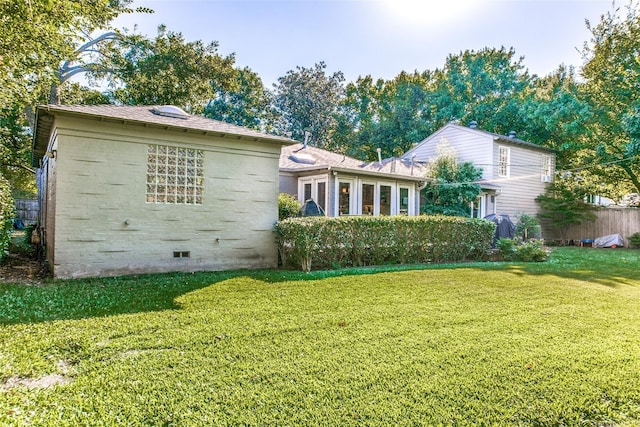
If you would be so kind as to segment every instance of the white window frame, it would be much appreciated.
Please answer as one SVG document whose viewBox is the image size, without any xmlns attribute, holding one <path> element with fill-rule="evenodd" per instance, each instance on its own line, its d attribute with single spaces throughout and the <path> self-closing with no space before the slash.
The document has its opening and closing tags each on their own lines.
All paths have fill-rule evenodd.
<svg viewBox="0 0 640 427">
<path fill-rule="evenodd" d="M 498 146 L 498 177 L 510 177 L 510 147 L 502 146 Z"/>
<path fill-rule="evenodd" d="M 398 211 L 397 196 L 397 185 L 392 182 L 387 182 L 379 181 L 376 185 L 376 193 L 374 201 L 375 203 L 374 216 L 381 216 L 380 210 L 381 206 L 381 187 L 384 186 L 390 187 L 390 198 L 389 202 L 390 208 L 390 215 L 396 215 Z"/>
<path fill-rule="evenodd" d="M 376 207 L 378 199 L 378 187 L 376 181 L 365 181 L 361 180 L 359 183 L 359 187 L 358 208 L 357 213 L 360 215 L 376 215 Z M 369 185 L 373 186 L 373 204 L 371 212 L 363 212 L 363 204 L 364 192 L 363 185 Z"/>
<path fill-rule="evenodd" d="M 470 203 L 470 215 L 472 218 L 483 218 L 487 215 L 486 213 L 487 201 L 488 193 L 481 193 L 476 200 L 479 200 L 479 206 L 476 206 L 475 200 Z M 474 217 L 473 213 L 477 207 L 478 212 L 478 216 Z"/>
<path fill-rule="evenodd" d="M 357 215 L 357 199 L 356 194 L 358 190 L 356 186 L 356 180 L 351 178 L 346 178 L 336 177 L 335 184 L 335 191 L 334 216 L 336 217 L 340 216 L 340 187 L 342 183 L 349 184 L 350 188 L 349 197 L 349 213 L 345 215 Z"/>
<path fill-rule="evenodd" d="M 401 203 L 401 190 L 406 189 L 408 193 L 407 210 L 406 216 L 415 216 L 415 192 L 411 186 L 399 184 L 397 187 L 398 188 L 397 193 L 397 208 L 396 210 L 397 214 L 402 214 L 400 209 Z"/>
<path fill-rule="evenodd" d="M 304 199 L 305 193 L 304 189 L 306 183 L 311 185 L 311 198 L 320 206 L 324 205 L 325 214 L 327 214 L 326 209 L 328 207 L 329 191 L 328 178 L 324 175 L 318 175 L 316 176 L 302 177 L 298 179 L 298 200 L 302 203 L 307 202 Z M 325 183 L 325 199 L 322 204 L 318 197 L 318 183 Z"/>
<path fill-rule="evenodd" d="M 553 164 L 553 160 L 552 155 L 542 154 L 541 159 L 541 182 L 552 182 L 553 179 L 552 174 Z"/>
</svg>

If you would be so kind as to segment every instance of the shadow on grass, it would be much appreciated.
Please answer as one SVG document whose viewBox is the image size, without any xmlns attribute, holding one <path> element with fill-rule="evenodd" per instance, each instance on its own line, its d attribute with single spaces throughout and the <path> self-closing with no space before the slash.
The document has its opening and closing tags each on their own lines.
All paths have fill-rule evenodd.
<svg viewBox="0 0 640 427">
<path fill-rule="evenodd" d="M 615 287 L 623 284 L 638 285 L 640 262 L 640 251 L 623 249 L 607 250 L 576 248 L 559 248 L 554 250 L 549 261 L 541 263 L 501 263 L 497 262 L 418 265 L 394 265 L 319 271 L 308 273 L 284 270 L 266 270 L 155 274 L 106 278 L 55 281 L 41 286 L 14 284 L 0 284 L 0 325 L 76 319 L 165 310 L 179 308 L 175 301 L 177 297 L 231 278 L 248 277 L 266 282 L 319 280 L 323 278 L 411 270 L 461 268 L 476 268 L 482 270 L 500 270 L 513 274 L 537 276 L 549 274 L 567 278 L 592 282 Z"/>
<path fill-rule="evenodd" d="M 625 249 L 565 247 L 555 249 L 549 260 L 543 263 L 532 263 L 522 264 L 525 272 L 532 275 L 546 275 L 550 274 L 565 278 L 579 280 L 598 284 L 610 287 L 617 287 L 623 285 L 638 286 L 640 282 L 640 250 L 634 249 Z"/>
</svg>

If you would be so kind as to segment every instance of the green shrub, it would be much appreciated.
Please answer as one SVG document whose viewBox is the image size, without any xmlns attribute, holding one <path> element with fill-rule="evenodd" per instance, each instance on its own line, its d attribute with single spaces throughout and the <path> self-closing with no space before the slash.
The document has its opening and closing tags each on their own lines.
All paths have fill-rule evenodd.
<svg viewBox="0 0 640 427">
<path fill-rule="evenodd" d="M 498 240 L 497 245 L 500 256 L 505 260 L 510 261 L 533 262 L 540 262 L 545 261 L 548 257 L 548 253 L 544 247 L 541 240 L 531 239 L 525 242 L 519 242 L 513 239 L 503 238 Z"/>
<path fill-rule="evenodd" d="M 289 218 L 298 216 L 302 205 L 296 198 L 289 194 L 285 193 L 279 193 L 278 201 L 278 205 L 279 221 Z"/>
<path fill-rule="evenodd" d="M 636 248 L 640 248 L 640 232 L 636 232 L 629 237 L 629 242 L 631 246 Z"/>
<path fill-rule="evenodd" d="M 317 217 L 291 218 L 279 222 L 276 226 L 280 254 L 283 265 L 309 271 L 313 268 L 335 268 L 352 266 L 458 261 L 482 258 L 490 249 L 495 227 L 493 222 L 480 219 L 440 216 L 429 216 L 409 217 L 405 216 L 375 217 L 364 216 L 335 218 Z"/>
<path fill-rule="evenodd" d="M 515 240 L 507 238 L 501 238 L 496 242 L 496 246 L 499 252 L 503 259 L 509 261 L 516 260 L 518 253 Z"/>
<path fill-rule="evenodd" d="M 516 226 L 516 233 L 524 242 L 532 238 L 535 239 L 539 239 L 541 236 L 540 224 L 537 218 L 528 214 L 524 213 L 519 216 L 518 222 Z"/>
<path fill-rule="evenodd" d="M 524 262 L 541 262 L 546 261 L 548 257 L 548 253 L 544 247 L 541 240 L 535 240 L 531 239 L 530 241 L 524 242 L 517 246 L 518 260 Z"/>
<path fill-rule="evenodd" d="M 9 182 L 0 174 L 0 260 L 2 260 L 7 254 L 13 228 L 14 210 L 14 201 L 11 195 L 11 190 Z"/>
</svg>

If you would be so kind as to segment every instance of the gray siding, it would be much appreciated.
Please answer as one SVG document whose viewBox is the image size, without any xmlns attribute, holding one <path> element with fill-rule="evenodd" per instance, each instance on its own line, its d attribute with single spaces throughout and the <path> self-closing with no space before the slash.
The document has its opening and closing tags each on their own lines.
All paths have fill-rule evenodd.
<svg viewBox="0 0 640 427">
<path fill-rule="evenodd" d="M 542 154 L 550 155 L 555 163 L 551 153 L 518 143 L 496 142 L 493 135 L 488 133 L 455 125 L 447 125 L 427 138 L 401 157 L 410 159 L 414 154 L 417 161 L 426 162 L 437 155 L 437 145 L 443 141 L 447 141 L 451 147 L 455 149 L 458 160 L 462 162 L 470 162 L 483 170 L 482 179 L 493 187 L 498 187 L 495 197 L 495 212 L 499 214 L 507 214 L 516 220 L 523 212 L 532 215 L 538 214 L 539 208 L 534 198 L 543 193 L 549 184 L 542 181 Z M 508 177 L 498 177 L 499 148 L 500 144 L 510 148 L 510 173 Z M 491 196 L 488 200 L 487 213 L 494 212 Z"/>
<path fill-rule="evenodd" d="M 493 153 L 497 163 L 499 147 L 504 146 L 510 148 L 510 172 L 509 177 L 498 177 L 497 167 L 492 178 L 494 184 L 500 186 L 500 193 L 496 199 L 496 213 L 501 214 L 507 214 L 516 219 L 523 213 L 534 215 L 539 212 L 539 205 L 534 201 L 536 197 L 544 192 L 549 183 L 542 182 L 542 152 L 514 145 L 495 143 Z"/>
</svg>

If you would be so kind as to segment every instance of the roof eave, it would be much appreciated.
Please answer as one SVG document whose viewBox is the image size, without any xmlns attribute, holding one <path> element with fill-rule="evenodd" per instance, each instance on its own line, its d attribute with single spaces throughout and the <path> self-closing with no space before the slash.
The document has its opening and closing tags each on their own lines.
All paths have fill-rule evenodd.
<svg viewBox="0 0 640 427">
<path fill-rule="evenodd" d="M 284 137 L 264 135 L 244 135 L 232 132 L 215 131 L 184 126 L 163 124 L 136 119 L 126 119 L 110 116 L 103 114 L 89 113 L 81 111 L 76 111 L 58 108 L 54 105 L 45 105 L 36 107 L 36 128 L 34 132 L 34 138 L 32 160 L 32 165 L 37 166 L 45 151 L 51 129 L 47 131 L 46 141 L 42 142 L 43 137 L 39 137 L 39 117 L 42 117 L 42 112 L 46 112 L 45 116 L 52 117 L 57 114 L 123 124 L 132 124 L 161 129 L 171 130 L 203 135 L 207 136 L 230 137 L 243 140 L 282 145 L 295 145 L 297 141 Z M 45 145 L 44 150 L 39 146 L 43 144 Z M 40 147 L 40 151 L 35 149 Z"/>
</svg>

